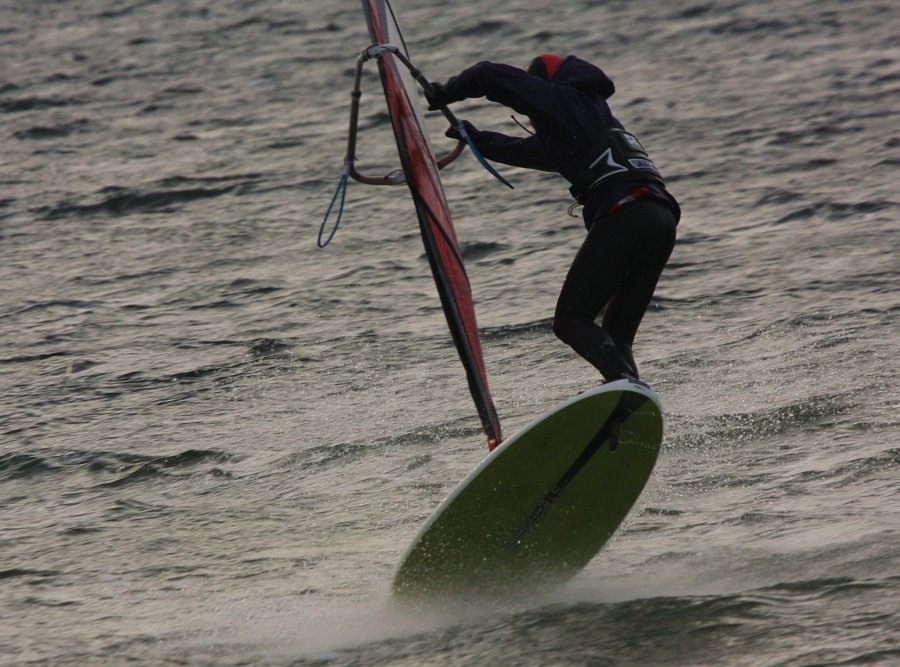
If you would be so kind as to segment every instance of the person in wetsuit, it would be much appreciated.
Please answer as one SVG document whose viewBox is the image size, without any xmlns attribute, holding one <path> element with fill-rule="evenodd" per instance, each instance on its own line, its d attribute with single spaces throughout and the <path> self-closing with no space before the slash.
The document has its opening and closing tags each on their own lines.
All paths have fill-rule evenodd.
<svg viewBox="0 0 900 667">
<path fill-rule="evenodd" d="M 558 299 L 553 322 L 554 333 L 600 371 L 606 381 L 640 377 L 632 351 L 635 335 L 675 243 L 676 227 L 680 217 L 679 204 L 667 190 L 663 178 L 637 139 L 614 117 L 606 101 L 615 91 L 614 84 L 601 69 L 578 57 L 543 54 L 532 61 L 527 71 L 504 64 L 482 61 L 441 84 L 435 83 L 428 100 L 432 108 L 469 98 L 485 97 L 529 117 L 536 133 L 520 138 L 479 129 L 465 121 L 466 131 L 484 157 L 504 164 L 559 173 L 571 183 L 570 192 L 583 207 L 583 217 L 588 233 L 569 270 Z M 446 136 L 459 139 L 459 131 L 450 127 Z M 596 323 L 602 312 L 602 324 Z"/>
</svg>

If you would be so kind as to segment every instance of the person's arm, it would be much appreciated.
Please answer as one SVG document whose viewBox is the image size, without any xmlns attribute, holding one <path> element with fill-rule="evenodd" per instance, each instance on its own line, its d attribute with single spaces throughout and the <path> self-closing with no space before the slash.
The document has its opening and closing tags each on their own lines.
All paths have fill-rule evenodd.
<svg viewBox="0 0 900 667">
<path fill-rule="evenodd" d="M 436 97 L 434 101 L 445 104 L 471 98 L 483 97 L 508 107 L 519 113 L 533 117 L 540 117 L 546 112 L 553 113 L 552 90 L 554 86 L 518 68 L 507 65 L 484 61 L 466 69 L 458 75 L 450 78 L 445 85 L 435 84 Z"/>
<path fill-rule="evenodd" d="M 526 137 L 513 137 L 496 132 L 478 130 L 471 123 L 464 121 L 467 132 L 475 145 L 485 158 L 505 164 L 513 166 L 552 172 L 556 171 L 546 158 L 546 154 L 538 137 L 534 135 Z M 445 133 L 449 137 L 459 139 L 459 135 L 455 128 L 451 128 Z"/>
</svg>

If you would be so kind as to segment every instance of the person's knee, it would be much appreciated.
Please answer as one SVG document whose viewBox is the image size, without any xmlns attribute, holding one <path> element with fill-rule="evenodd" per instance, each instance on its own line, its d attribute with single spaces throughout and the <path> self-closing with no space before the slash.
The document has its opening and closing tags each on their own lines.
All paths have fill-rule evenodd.
<svg viewBox="0 0 900 667">
<path fill-rule="evenodd" d="M 565 342 L 570 328 L 567 323 L 565 315 L 560 314 L 558 311 L 554 316 L 552 323 L 552 329 L 557 338 Z"/>
<path fill-rule="evenodd" d="M 572 311 L 558 307 L 554 315 L 552 326 L 554 334 L 562 341 L 571 345 L 580 324 L 578 315 Z"/>
<path fill-rule="evenodd" d="M 586 315 L 573 311 L 557 308 L 553 319 L 552 328 L 555 335 L 562 341 L 567 344 L 572 345 L 579 335 L 583 336 L 585 331 L 594 326 L 593 319 Z"/>
</svg>

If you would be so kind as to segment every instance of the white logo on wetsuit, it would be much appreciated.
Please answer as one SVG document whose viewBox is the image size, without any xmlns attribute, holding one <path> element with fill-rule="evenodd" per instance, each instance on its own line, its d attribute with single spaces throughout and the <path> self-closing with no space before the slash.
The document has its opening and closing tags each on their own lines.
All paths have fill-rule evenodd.
<svg viewBox="0 0 900 667">
<path fill-rule="evenodd" d="M 592 169 L 605 160 L 604 173 L 589 185 L 588 189 L 592 188 L 607 178 L 617 173 L 627 172 L 629 168 L 620 164 L 613 159 L 611 149 L 607 148 L 588 168 Z"/>
<path fill-rule="evenodd" d="M 641 159 L 629 159 L 629 162 L 632 167 L 636 169 L 645 169 L 656 170 L 655 164 L 651 160 L 647 159 Z"/>
</svg>

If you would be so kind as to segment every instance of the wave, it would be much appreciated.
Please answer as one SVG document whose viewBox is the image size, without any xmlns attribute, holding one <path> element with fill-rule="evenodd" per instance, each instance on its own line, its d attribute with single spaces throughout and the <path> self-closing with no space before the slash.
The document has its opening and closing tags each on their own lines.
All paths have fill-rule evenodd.
<svg viewBox="0 0 900 667">
<path fill-rule="evenodd" d="M 43 457 L 26 453 L 16 453 L 0 454 L 0 480 L 25 479 L 51 471 L 54 467 L 50 462 Z"/>
<path fill-rule="evenodd" d="M 742 16 L 732 17 L 712 23 L 704 24 L 703 29 L 717 36 L 737 36 L 758 35 L 764 38 L 768 38 L 782 33 L 785 37 L 795 38 L 805 34 L 810 34 L 825 27 L 840 27 L 838 18 L 829 17 L 827 12 L 823 12 L 818 16 L 816 21 L 802 22 L 772 18 L 763 18 L 752 16 Z"/>
<path fill-rule="evenodd" d="M 44 219 L 51 220 L 76 216 L 91 216 L 101 213 L 116 216 L 121 216 L 143 212 L 162 212 L 169 211 L 181 204 L 192 202 L 197 200 L 217 197 L 231 192 L 235 186 L 219 188 L 196 188 L 176 190 L 141 191 L 111 186 L 103 189 L 100 202 L 92 204 L 63 204 L 44 212 Z"/>
<path fill-rule="evenodd" d="M 27 577 L 33 580 L 31 583 L 36 583 L 47 578 L 59 575 L 61 571 L 55 570 L 44 570 L 28 568 L 18 568 L 0 570 L 0 581 L 8 579 L 12 579 L 22 577 Z"/>
<path fill-rule="evenodd" d="M 47 109 L 67 106 L 81 104 L 81 100 L 74 98 L 63 98 L 31 96 L 25 97 L 0 99 L 0 113 L 16 113 Z"/>
<path fill-rule="evenodd" d="M 776 220 L 774 224 L 779 225 L 799 221 L 804 221 L 814 218 L 828 220 L 841 220 L 851 217 L 867 215 L 900 207 L 900 203 L 889 200 L 872 200 L 855 203 L 835 202 L 820 202 L 799 208 Z"/>
<path fill-rule="evenodd" d="M 537 334 L 544 335 L 550 332 L 552 328 L 552 318 L 542 318 L 540 319 L 513 324 L 488 327 L 481 329 L 481 336 L 482 340 L 488 342 L 492 341 L 505 340 L 512 338 L 526 337 Z"/>
<path fill-rule="evenodd" d="M 100 190 L 95 197 L 100 201 L 85 204 L 65 202 L 53 207 L 36 209 L 35 213 L 47 220 L 53 220 L 71 217 L 93 216 L 99 213 L 115 216 L 126 216 L 134 213 L 155 212 L 169 212 L 194 201 L 219 197 L 231 193 L 243 194 L 248 187 L 259 179 L 259 174 L 215 177 L 200 179 L 179 176 L 163 179 L 156 183 L 157 187 L 145 190 L 115 186 L 108 186 Z"/>
<path fill-rule="evenodd" d="M 74 134 L 78 134 L 87 132 L 91 130 L 93 123 L 87 119 L 81 119 L 70 122 L 51 126 L 35 126 L 25 130 L 18 131 L 14 133 L 15 138 L 22 140 L 42 140 L 62 138 Z"/>
<path fill-rule="evenodd" d="M 294 346 L 277 338 L 261 338 L 248 341 L 222 340 L 211 340 L 179 345 L 183 349 L 193 349 L 212 346 L 235 346 L 245 348 L 246 356 L 238 356 L 224 363 L 211 364 L 168 373 L 164 375 L 147 377 L 140 371 L 132 371 L 119 375 L 115 378 L 116 382 L 124 384 L 131 390 L 146 389 L 170 385 L 174 382 L 180 384 L 192 384 L 197 381 L 226 374 L 230 377 L 239 369 L 262 360 L 286 355 Z"/>
<path fill-rule="evenodd" d="M 292 349 L 292 345 L 285 342 L 279 339 L 265 338 L 254 340 L 250 346 L 248 351 L 254 358 L 263 358 L 282 355 Z"/>
<path fill-rule="evenodd" d="M 489 242 L 476 242 L 463 242 L 460 248 L 464 260 L 469 261 L 473 261 L 481 259 L 492 254 L 506 250 L 509 246 L 503 243 Z"/>
<path fill-rule="evenodd" d="M 177 473 L 188 473 L 199 464 L 212 464 L 216 466 L 241 460 L 242 456 L 218 450 L 189 449 L 178 453 L 167 455 L 145 455 L 121 452 L 105 451 L 72 450 L 59 454 L 38 454 L 19 452 L 0 455 L 0 481 L 13 481 L 45 476 L 65 474 L 76 470 L 88 472 L 92 477 L 114 476 L 114 479 L 103 479 L 95 485 L 100 487 L 121 486 L 141 481 L 167 477 Z M 213 471 L 206 469 L 201 474 L 207 474 Z"/>
<path fill-rule="evenodd" d="M 55 351 L 41 354 L 31 354 L 21 355 L 5 358 L 0 358 L 0 365 L 5 364 L 9 364 L 28 363 L 36 361 L 40 361 L 51 358 L 68 356 L 72 353 L 64 351 Z"/>
<path fill-rule="evenodd" d="M 474 26 L 462 28 L 458 28 L 455 32 L 455 36 L 484 36 L 494 34 L 505 29 L 516 28 L 509 21 L 498 19 L 485 19 L 480 21 Z"/>
<path fill-rule="evenodd" d="M 853 407 L 847 396 L 834 394 L 811 397 L 774 407 L 748 412 L 738 412 L 704 417 L 696 423 L 675 425 L 668 440 L 671 446 L 688 448 L 717 446 L 726 443 L 736 444 L 768 438 L 804 429 L 810 426 L 827 422 L 835 417 L 848 414 Z M 687 421 L 683 416 L 671 415 L 673 424 Z"/>
<path fill-rule="evenodd" d="M 884 639 L 884 632 L 891 624 L 900 577 L 881 579 L 830 578 L 782 583 L 735 593 L 652 596 L 613 602 L 589 600 L 590 591 L 568 591 L 567 600 L 523 609 L 525 601 L 481 600 L 397 609 L 401 617 L 409 615 L 408 627 L 419 630 L 330 651 L 327 664 L 364 664 L 370 666 L 431 663 L 437 650 L 446 664 L 468 664 L 476 651 L 479 664 L 545 664 L 548 656 L 556 656 L 561 664 L 695 665 L 699 662 L 705 665 L 796 664 L 885 664 L 900 655 L 900 649 Z M 322 655 L 291 662 L 295 667 L 323 664 Z"/>
<path fill-rule="evenodd" d="M 337 464 L 343 466 L 355 461 L 369 458 L 381 451 L 402 448 L 408 450 L 408 457 L 405 461 L 403 470 L 412 470 L 428 462 L 430 454 L 422 453 L 422 446 L 448 441 L 478 442 L 481 438 L 482 431 L 476 418 L 468 416 L 432 423 L 409 430 L 359 442 L 352 441 L 313 446 L 302 451 L 291 454 L 277 461 L 279 468 L 301 466 L 309 471 L 319 471 Z M 422 482 L 417 478 L 416 483 Z"/>
</svg>

